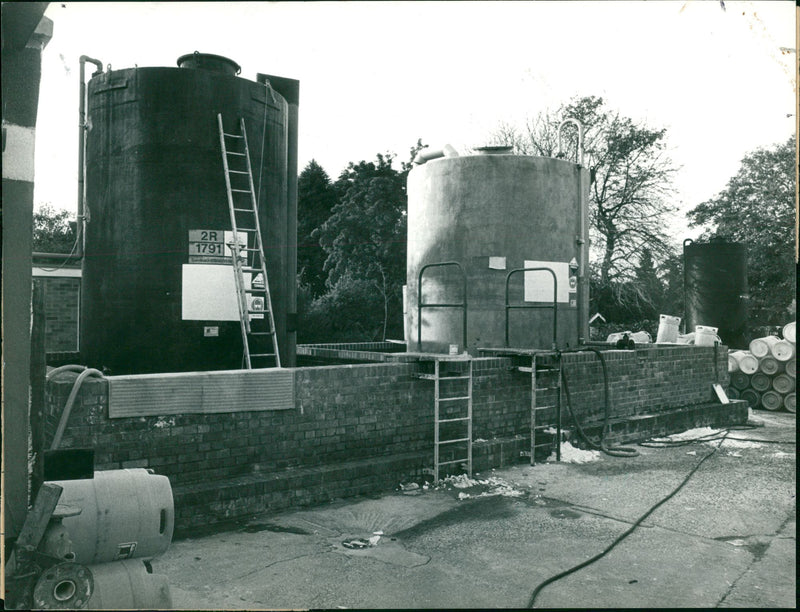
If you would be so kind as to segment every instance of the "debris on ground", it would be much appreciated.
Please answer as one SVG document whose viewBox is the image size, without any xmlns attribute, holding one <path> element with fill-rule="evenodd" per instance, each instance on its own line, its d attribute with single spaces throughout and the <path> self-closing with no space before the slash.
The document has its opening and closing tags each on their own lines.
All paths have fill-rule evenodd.
<svg viewBox="0 0 800 612">
<path fill-rule="evenodd" d="M 601 455 L 601 451 L 593 450 L 583 450 L 575 447 L 568 442 L 562 442 L 560 450 L 560 459 L 561 463 L 570 463 L 581 464 L 600 460 Z M 556 453 L 553 452 L 548 459 L 548 462 L 556 462 Z"/>
<path fill-rule="evenodd" d="M 653 442 L 688 441 L 705 437 L 710 437 L 721 433 L 721 430 L 708 427 L 701 427 L 684 431 L 684 432 L 673 434 L 663 437 L 656 437 L 652 438 Z"/>
<path fill-rule="evenodd" d="M 526 496 L 526 492 L 515 488 L 508 482 L 500 478 L 492 476 L 485 479 L 471 478 L 465 474 L 460 475 L 450 476 L 438 482 L 434 488 L 438 490 L 449 490 L 460 489 L 458 496 L 459 501 L 470 498 L 480 498 L 493 496 L 516 497 Z M 469 492 L 463 491 L 468 488 Z"/>
<path fill-rule="evenodd" d="M 419 489 L 419 484 L 415 482 L 412 482 L 408 483 L 401 483 L 399 488 L 403 491 L 409 491 Z"/>
<path fill-rule="evenodd" d="M 362 538 L 351 538 L 351 539 L 343 541 L 342 544 L 345 548 L 352 549 L 361 549 L 366 548 L 370 546 L 370 542 Z"/>
<path fill-rule="evenodd" d="M 756 442 L 745 440 L 738 440 L 735 438 L 727 437 L 722 444 L 722 446 L 726 447 L 740 448 L 738 449 L 747 448 L 761 448 L 762 444 Z"/>
</svg>

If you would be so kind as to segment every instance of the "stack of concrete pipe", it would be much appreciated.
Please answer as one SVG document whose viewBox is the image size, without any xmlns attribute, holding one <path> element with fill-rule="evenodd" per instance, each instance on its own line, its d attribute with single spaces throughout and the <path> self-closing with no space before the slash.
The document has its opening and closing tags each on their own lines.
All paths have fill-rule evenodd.
<svg viewBox="0 0 800 612">
<path fill-rule="evenodd" d="M 782 330 L 782 338 L 777 336 L 768 336 L 754 339 L 749 346 L 749 350 L 730 351 L 728 361 L 728 367 L 730 375 L 729 397 L 744 399 L 748 401 L 751 407 L 773 411 L 784 410 L 795 413 L 796 409 L 796 348 L 795 321 L 785 325 Z"/>
</svg>

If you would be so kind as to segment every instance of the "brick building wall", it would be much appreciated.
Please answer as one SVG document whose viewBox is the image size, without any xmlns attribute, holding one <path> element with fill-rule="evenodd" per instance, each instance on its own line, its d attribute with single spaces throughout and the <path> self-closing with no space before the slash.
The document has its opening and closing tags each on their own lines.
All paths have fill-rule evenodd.
<svg viewBox="0 0 800 612">
<path fill-rule="evenodd" d="M 61 448 L 94 448 L 97 470 L 144 467 L 169 477 L 175 493 L 178 530 L 219 522 L 269 509 L 314 502 L 395 486 L 401 479 L 431 467 L 433 454 L 433 383 L 413 377 L 420 367 L 418 363 L 384 363 L 295 369 L 295 409 L 134 417 L 108 419 L 108 381 L 87 379 L 78 394 Z M 682 407 L 711 403 L 713 381 L 727 385 L 727 351 L 720 348 L 715 362 L 713 348 L 684 346 L 606 352 L 613 417 L 665 414 Z M 513 370 L 509 358 L 473 359 L 473 439 L 486 441 L 486 447 L 476 446 L 476 465 L 483 469 L 509 463 L 524 449 L 530 426 L 530 375 Z M 583 424 L 597 423 L 603 416 L 603 378 L 597 357 L 590 353 L 573 353 L 562 356 L 574 411 Z M 75 374 L 64 374 L 48 384 L 48 445 L 73 384 Z M 651 434 L 641 431 L 640 440 Z"/>
<path fill-rule="evenodd" d="M 50 353 L 72 351 L 78 351 L 78 346 L 80 295 L 80 277 L 68 276 L 34 276 L 33 283 L 42 287 L 44 291 L 46 325 L 45 332 L 45 350 Z"/>
</svg>

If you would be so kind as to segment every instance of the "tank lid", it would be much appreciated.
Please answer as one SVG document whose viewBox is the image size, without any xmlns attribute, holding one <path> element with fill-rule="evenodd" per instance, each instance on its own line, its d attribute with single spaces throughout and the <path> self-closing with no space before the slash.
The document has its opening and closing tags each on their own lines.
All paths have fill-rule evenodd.
<svg viewBox="0 0 800 612">
<path fill-rule="evenodd" d="M 489 146 L 477 147 L 475 150 L 479 152 L 479 154 L 484 155 L 490 155 L 511 154 L 513 147 L 505 145 L 499 145 L 497 146 Z"/>
<path fill-rule="evenodd" d="M 241 70 L 239 64 L 232 60 L 223 56 L 195 51 L 194 53 L 184 55 L 178 58 L 177 65 L 181 68 L 200 69 L 223 74 L 234 76 L 239 74 Z"/>
</svg>

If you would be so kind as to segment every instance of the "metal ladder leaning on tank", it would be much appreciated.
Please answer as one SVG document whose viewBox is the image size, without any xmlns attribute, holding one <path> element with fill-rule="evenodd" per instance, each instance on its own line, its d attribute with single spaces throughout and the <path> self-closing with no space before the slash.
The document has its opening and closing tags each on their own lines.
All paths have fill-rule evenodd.
<svg viewBox="0 0 800 612">
<path fill-rule="evenodd" d="M 457 464 L 466 464 L 468 477 L 472 478 L 472 423 L 473 393 L 473 364 L 470 356 L 442 356 L 432 355 L 428 357 L 420 357 L 420 361 L 432 361 L 434 368 L 433 372 L 413 374 L 417 378 L 434 381 L 434 480 L 438 481 L 440 477 L 440 467 Z M 441 459 L 441 447 L 460 443 L 465 445 L 466 456 L 443 461 Z M 466 432 L 462 434 L 453 434 L 461 437 L 441 439 L 441 424 L 462 423 L 466 424 Z M 452 381 L 459 385 L 466 385 L 465 395 L 448 395 L 443 398 L 442 381 Z M 443 405 L 455 402 L 462 405 L 455 409 L 458 416 L 447 415 L 447 418 L 442 418 L 444 412 L 450 412 Z M 456 371 L 449 370 L 448 366 L 454 364 L 466 364 L 466 368 Z"/>
<path fill-rule="evenodd" d="M 539 425 L 537 415 L 541 411 L 554 409 L 556 422 L 555 448 L 557 461 L 561 460 L 561 432 L 562 363 L 560 354 L 557 350 L 558 288 L 557 277 L 551 269 L 544 267 L 526 267 L 511 270 L 507 273 L 505 287 L 505 347 L 509 348 L 509 312 L 513 309 L 530 309 L 547 308 L 553 310 L 552 331 L 552 351 L 535 350 L 530 352 L 531 366 L 517 366 L 517 371 L 530 372 L 531 376 L 530 439 L 530 464 L 535 465 L 535 449 L 550 446 L 554 443 L 549 440 L 542 443 L 537 442 L 537 431 L 548 429 L 550 425 Z M 509 298 L 509 286 L 512 275 L 531 272 L 548 273 L 552 279 L 553 303 L 548 305 L 540 304 L 511 305 Z M 541 405 L 539 393 L 556 392 L 553 403 Z M 555 376 L 555 381 L 541 382 L 540 376 Z"/>
<path fill-rule="evenodd" d="M 531 399 L 530 418 L 531 422 L 530 457 L 530 465 L 536 465 L 535 457 L 536 449 L 551 447 L 555 444 L 556 458 L 560 462 L 560 439 L 553 440 L 548 438 L 543 442 L 537 442 L 537 432 L 550 427 L 550 425 L 538 425 L 537 420 L 537 413 L 546 410 L 555 409 L 557 424 L 557 431 L 556 438 L 560 438 L 561 432 L 561 396 L 562 382 L 561 359 L 557 352 L 544 351 L 531 354 L 531 367 L 521 366 L 517 370 L 531 373 Z M 544 405 L 540 400 L 540 394 L 548 392 L 556 392 L 552 402 Z M 542 381 L 546 377 L 553 377 L 550 381 Z"/>
<path fill-rule="evenodd" d="M 224 131 L 222 115 L 218 114 L 217 119 L 233 239 L 230 244 L 241 326 L 245 364 L 247 369 L 252 369 L 253 358 L 262 359 L 274 358 L 275 367 L 281 367 L 261 231 L 244 119 L 239 119 L 240 134 L 228 133 Z M 254 274 L 253 280 L 260 274 L 263 281 L 263 288 L 251 282 L 251 287 L 247 289 L 244 276 L 245 271 Z M 242 144 L 241 150 L 230 150 L 226 144 L 226 138 Z M 263 297 L 264 302 L 263 309 L 254 308 L 253 303 L 257 297 Z M 259 329 L 252 323 L 255 317 L 265 322 L 265 329 Z M 242 248 L 238 238 L 241 231 L 247 236 L 247 243 Z M 262 343 L 267 339 L 271 340 L 272 352 L 267 352 Z M 246 227 L 239 227 L 238 215 L 245 217 Z M 251 343 L 261 345 L 255 352 L 251 352 Z M 248 182 L 242 186 L 242 180 L 246 177 Z M 248 294 L 254 299 L 248 304 Z M 241 261 L 244 252 L 246 261 Z M 231 169 L 232 162 L 236 169 Z"/>
</svg>

